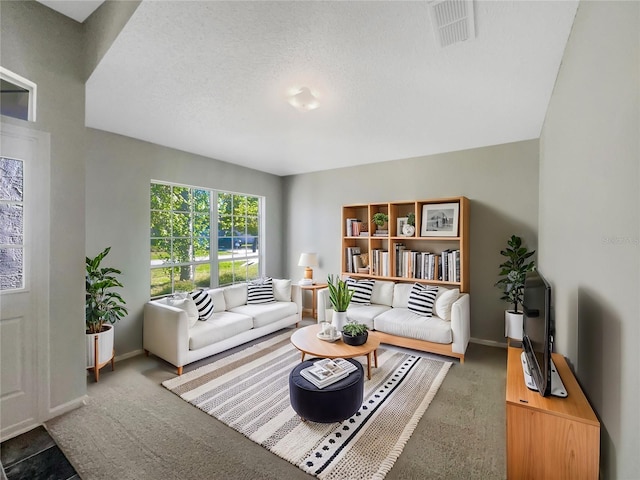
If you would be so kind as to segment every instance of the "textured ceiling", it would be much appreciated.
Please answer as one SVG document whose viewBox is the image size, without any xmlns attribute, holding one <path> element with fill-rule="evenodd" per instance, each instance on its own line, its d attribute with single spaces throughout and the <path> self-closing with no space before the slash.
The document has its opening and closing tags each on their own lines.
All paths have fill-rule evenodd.
<svg viewBox="0 0 640 480">
<path fill-rule="evenodd" d="M 143 1 L 86 83 L 86 125 L 93 127 L 280 175 L 286 175 L 446 152 L 538 138 L 577 7 L 578 1 L 480 1 L 474 1 L 476 38 L 441 49 L 433 34 L 428 2 L 306 2 Z M 300 113 L 286 102 L 287 94 L 302 86 L 308 86 L 319 98 L 320 108 Z"/>
</svg>

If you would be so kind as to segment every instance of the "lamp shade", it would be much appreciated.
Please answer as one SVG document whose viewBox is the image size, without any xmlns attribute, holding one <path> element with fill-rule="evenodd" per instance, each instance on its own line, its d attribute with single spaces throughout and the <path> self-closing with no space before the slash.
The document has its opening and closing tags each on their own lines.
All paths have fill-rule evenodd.
<svg viewBox="0 0 640 480">
<path fill-rule="evenodd" d="M 318 266 L 318 261 L 317 254 L 315 253 L 302 253 L 299 259 L 298 266 L 310 267 L 314 267 Z"/>
</svg>

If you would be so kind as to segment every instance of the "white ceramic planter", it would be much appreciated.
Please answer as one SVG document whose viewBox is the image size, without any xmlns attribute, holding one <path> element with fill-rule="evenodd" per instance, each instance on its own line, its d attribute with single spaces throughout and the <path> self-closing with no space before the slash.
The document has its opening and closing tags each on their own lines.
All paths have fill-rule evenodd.
<svg viewBox="0 0 640 480">
<path fill-rule="evenodd" d="M 341 332 L 344 326 L 347 322 L 347 312 L 338 312 L 334 311 L 332 317 L 332 324 L 336 329 L 339 332 Z"/>
<path fill-rule="evenodd" d="M 521 312 L 505 311 L 505 336 L 514 340 L 522 341 L 523 337 L 523 313 Z"/>
<path fill-rule="evenodd" d="M 95 365 L 95 338 L 97 335 L 98 339 L 98 365 L 101 366 L 110 361 L 113 355 L 114 337 L 114 330 L 113 325 L 105 325 L 106 330 L 100 333 L 94 334 L 86 334 L 86 354 L 87 368 L 93 368 Z"/>
</svg>

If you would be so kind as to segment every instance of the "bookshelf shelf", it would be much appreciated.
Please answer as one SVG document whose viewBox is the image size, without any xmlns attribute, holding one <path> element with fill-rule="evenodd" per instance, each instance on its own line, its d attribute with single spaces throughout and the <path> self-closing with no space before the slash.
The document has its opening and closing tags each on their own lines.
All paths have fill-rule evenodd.
<svg viewBox="0 0 640 480">
<path fill-rule="evenodd" d="M 465 196 L 433 199 L 379 203 L 343 205 L 342 210 L 342 274 L 360 278 L 371 278 L 401 282 L 414 282 L 460 288 L 460 292 L 469 292 L 469 201 Z M 411 236 L 403 236 L 398 230 L 398 219 L 408 217 L 412 212 L 415 216 L 415 234 Z M 389 216 L 386 232 L 382 235 L 376 235 L 377 228 L 372 219 L 374 214 L 381 212 Z M 421 236 L 423 224 L 427 219 L 422 219 L 424 211 L 435 212 L 443 218 L 431 217 L 427 234 L 436 229 L 433 236 Z M 358 268 L 363 258 L 369 268 L 368 273 L 359 273 Z M 366 236 L 360 234 L 365 223 L 368 228 Z M 438 208 L 439 204 L 443 205 L 442 212 Z M 457 231 L 453 230 L 456 223 Z"/>
</svg>

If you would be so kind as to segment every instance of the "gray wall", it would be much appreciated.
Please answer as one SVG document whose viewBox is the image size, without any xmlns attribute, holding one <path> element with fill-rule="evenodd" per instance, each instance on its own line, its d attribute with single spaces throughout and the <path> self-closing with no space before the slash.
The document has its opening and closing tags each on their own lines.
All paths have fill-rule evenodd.
<svg viewBox="0 0 640 480">
<path fill-rule="evenodd" d="M 294 279 L 302 277 L 303 269 L 297 266 L 299 254 L 306 251 L 318 252 L 320 266 L 314 269 L 314 279 L 325 281 L 328 274 L 340 272 L 341 244 L 341 206 L 345 204 L 398 201 L 463 195 L 470 199 L 470 215 L 471 335 L 476 338 L 504 343 L 504 310 L 509 306 L 500 300 L 501 292 L 494 285 L 503 258 L 499 253 L 512 233 L 519 235 L 531 249 L 537 248 L 538 200 L 538 140 L 530 140 L 508 144 L 416 158 L 286 177 L 286 216 L 289 225 L 285 249 L 288 275 Z"/>
<path fill-rule="evenodd" d="M 86 183 L 86 251 L 88 256 L 94 256 L 108 246 L 112 247 L 106 264 L 120 268 L 123 272 L 122 280 L 125 287 L 122 293 L 130 314 L 117 324 L 115 335 L 116 356 L 139 352 L 142 347 L 142 310 L 149 297 L 150 279 L 149 256 L 150 207 L 149 188 L 152 179 L 203 187 L 266 196 L 266 238 L 263 245 L 265 274 L 276 277 L 283 277 L 282 264 L 282 178 L 276 176 L 118 135 L 87 128 Z"/>
<path fill-rule="evenodd" d="M 179 182 L 191 185 L 264 195 L 267 207 L 265 253 L 265 272 L 273 276 L 283 276 L 282 241 L 282 182 L 280 177 L 84 127 L 84 83 L 86 72 L 83 46 L 87 34 L 101 36 L 100 41 L 94 39 L 87 47 L 88 61 L 92 66 L 106 49 L 105 43 L 115 35 L 112 20 L 120 27 L 124 17 L 131 14 L 135 5 L 122 2 L 104 4 L 84 26 L 35 2 L 9 2 L 1 1 L 1 65 L 38 84 L 38 121 L 33 124 L 3 117 L 3 122 L 13 123 L 51 133 L 51 174 L 50 317 L 49 368 L 51 373 L 50 408 L 55 408 L 82 397 L 86 391 L 84 323 L 84 257 L 97 255 L 105 246 L 113 246 L 106 263 L 124 270 L 124 296 L 131 313 L 117 325 L 115 345 L 117 357 L 142 349 L 142 306 L 149 298 L 149 185 L 151 179 Z M 112 9 L 121 4 L 122 12 Z"/>
<path fill-rule="evenodd" d="M 18 122 L 22 126 L 51 133 L 51 157 L 50 204 L 41 207 L 50 209 L 50 300 L 49 317 L 50 323 L 49 362 L 47 367 L 51 373 L 49 406 L 52 410 L 80 397 L 86 392 L 84 329 L 84 256 L 85 226 L 84 219 L 85 201 L 84 178 L 85 174 L 84 141 L 84 85 L 82 57 L 83 36 L 80 24 L 34 2 L 2 2 L 0 3 L 1 31 L 1 56 L 2 66 L 36 83 L 38 87 L 37 120 L 35 124 Z"/>
<path fill-rule="evenodd" d="M 121 30 L 126 24 L 141 2 L 141 0 L 116 1 L 108 0 L 103 3 L 83 24 L 86 33 L 84 41 L 85 49 L 84 65 L 85 69 L 85 78 L 88 79 L 91 74 L 117 37 Z"/>
<path fill-rule="evenodd" d="M 640 275 L 639 119 L 640 91 L 640 4 L 636 2 L 581 2 L 563 60 L 541 137 L 540 186 L 540 269 L 552 283 L 555 305 L 557 350 L 567 356 L 575 365 L 578 378 L 602 423 L 602 448 L 601 465 L 606 479 L 637 479 L 640 475 L 640 416 L 638 406 L 640 375 L 638 348 L 640 337 L 639 309 Z"/>
</svg>

